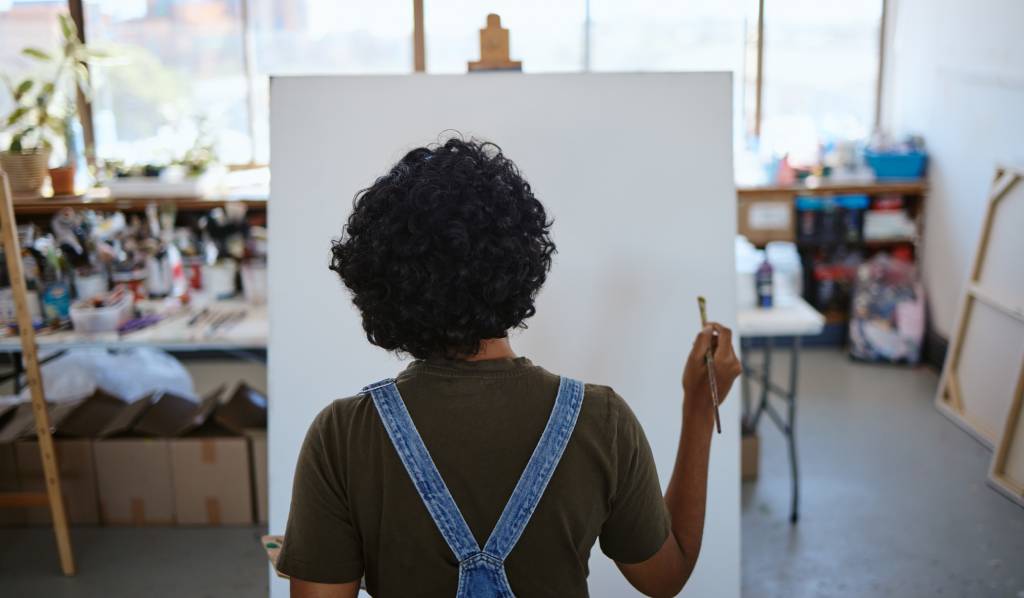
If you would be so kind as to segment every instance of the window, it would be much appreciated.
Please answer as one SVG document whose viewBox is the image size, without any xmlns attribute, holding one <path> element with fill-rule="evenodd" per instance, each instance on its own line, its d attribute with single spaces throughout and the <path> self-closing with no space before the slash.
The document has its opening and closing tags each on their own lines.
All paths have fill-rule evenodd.
<svg viewBox="0 0 1024 598">
<path fill-rule="evenodd" d="M 591 69 L 599 71 L 742 71 L 744 34 L 750 18 L 756 19 L 756 14 L 748 10 L 752 6 L 756 11 L 756 2 L 721 2 L 717 0 L 692 0 L 685 2 L 665 2 L 661 0 L 636 0 L 629 2 L 614 0 L 591 0 Z"/>
<path fill-rule="evenodd" d="M 84 0 L 87 41 L 108 51 L 114 57 L 93 70 L 96 93 L 93 102 L 97 154 L 106 159 L 120 159 L 132 162 L 172 160 L 181 156 L 201 134 L 212 136 L 221 160 L 230 163 L 248 162 L 252 156 L 241 21 L 241 0 Z"/>
<path fill-rule="evenodd" d="M 879 59 L 879 35 L 883 0 L 764 0 L 764 40 L 757 40 L 758 0 L 681 0 L 673 3 L 660 0 L 571 0 L 564 2 L 533 0 L 425 0 L 424 21 L 427 72 L 462 73 L 479 57 L 478 34 L 490 12 L 498 13 L 511 33 L 511 56 L 531 72 L 718 70 L 733 72 L 736 145 L 755 128 L 758 50 L 762 50 L 760 146 L 761 154 L 790 154 L 796 162 L 815 158 L 819 144 L 841 139 L 865 139 L 873 130 Z M 93 114 L 98 156 L 135 162 L 171 160 L 181 156 L 203 133 L 214 139 L 220 159 L 230 164 L 269 160 L 269 76 L 304 74 L 398 74 L 412 71 L 413 5 L 407 0 L 83 0 L 88 42 L 112 53 L 114 58 L 93 68 L 95 91 Z M 66 0 L 0 0 L 0 58 L 3 72 L 17 77 L 38 66 L 18 55 L 23 45 L 54 47 L 57 37 L 56 13 L 67 10 Z M 0 110 L 11 105 L 6 93 L 0 97 Z"/>
<path fill-rule="evenodd" d="M 51 53 L 57 52 L 60 37 L 57 15 L 67 9 L 66 3 L 62 0 L 45 1 L 37 0 L 0 0 L 0 68 L 0 72 L 15 86 L 27 75 L 36 75 L 51 78 L 53 73 L 46 71 L 47 67 L 36 61 L 21 54 L 22 49 L 26 47 L 35 47 Z M 6 84 L 0 84 L 0 116 L 5 117 L 11 111 L 13 103 L 10 92 L 6 88 Z M 9 140 L 7 135 L 0 134 L 0 148 L 6 149 Z"/>
<path fill-rule="evenodd" d="M 294 0 L 287 2 L 276 0 L 249 0 L 249 23 L 253 45 L 253 101 L 254 157 L 257 162 L 269 161 L 269 75 L 407 73 L 412 71 L 412 3 L 408 0 L 378 0 L 371 2 L 356 0 Z"/>
<path fill-rule="evenodd" d="M 765 15 L 763 114 L 761 132 L 761 148 L 777 153 L 790 152 L 797 161 L 813 160 L 817 153 L 819 143 L 842 139 L 862 139 L 872 134 L 878 66 L 882 0 L 766 0 Z"/>
<path fill-rule="evenodd" d="M 742 139 L 745 64 L 745 41 L 750 30 L 756 31 L 757 5 L 756 0 L 725 2 L 717 0 L 691 0 L 683 2 L 665 2 L 661 0 L 634 0 L 628 3 L 617 0 L 591 0 L 591 69 L 597 71 L 727 71 L 733 73 L 734 115 L 734 130 L 737 140 Z"/>
</svg>

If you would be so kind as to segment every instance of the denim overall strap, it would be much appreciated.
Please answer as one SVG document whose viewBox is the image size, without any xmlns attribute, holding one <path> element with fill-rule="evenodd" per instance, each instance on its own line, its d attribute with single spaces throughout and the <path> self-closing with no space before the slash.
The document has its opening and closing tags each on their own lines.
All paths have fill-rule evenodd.
<svg viewBox="0 0 1024 598">
<path fill-rule="evenodd" d="M 539 441 L 530 459 L 485 546 L 483 552 L 501 561 L 505 560 L 515 545 L 532 516 L 536 507 L 560 460 L 577 421 L 584 394 L 584 385 L 579 381 L 562 377 L 551 414 Z"/>
<path fill-rule="evenodd" d="M 444 539 L 460 562 L 481 551 L 477 543 L 434 463 L 410 417 L 393 379 L 389 379 L 366 387 L 364 391 L 370 392 L 376 408 L 387 432 L 417 491 Z"/>
</svg>

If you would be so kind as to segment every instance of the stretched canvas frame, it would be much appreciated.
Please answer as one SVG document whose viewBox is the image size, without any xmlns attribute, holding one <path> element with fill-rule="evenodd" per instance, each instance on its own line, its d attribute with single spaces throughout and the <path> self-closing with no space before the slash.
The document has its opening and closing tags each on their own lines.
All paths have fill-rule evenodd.
<svg viewBox="0 0 1024 598">
<path fill-rule="evenodd" d="M 1024 506 L 1024 365 L 1022 365 L 1018 378 L 1014 397 L 1007 416 L 1003 432 L 994 454 L 989 477 L 990 483 L 998 490 L 1022 506 Z"/>
<path fill-rule="evenodd" d="M 996 448 L 998 428 L 994 430 L 981 424 L 975 414 L 965 407 L 960 367 L 964 356 L 964 346 L 978 303 L 1018 322 L 1024 323 L 1024 297 L 1008 297 L 983 284 L 982 275 L 987 257 L 993 246 L 1002 241 L 992 239 L 992 231 L 1004 199 L 1014 190 L 1020 188 L 1024 170 L 1000 166 L 997 170 L 990 194 L 981 234 L 964 295 L 961 301 L 957 327 L 948 352 L 935 402 L 938 409 L 988 448 Z M 1005 397 L 1008 412 L 1013 410 L 1014 396 Z M 1020 386 L 1018 383 L 1016 394 L 1019 409 Z"/>
</svg>

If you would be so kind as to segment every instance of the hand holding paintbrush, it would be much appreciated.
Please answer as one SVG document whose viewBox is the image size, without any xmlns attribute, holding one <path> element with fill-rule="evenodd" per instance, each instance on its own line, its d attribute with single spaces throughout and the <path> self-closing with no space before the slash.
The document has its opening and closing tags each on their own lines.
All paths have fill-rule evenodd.
<svg viewBox="0 0 1024 598">
<path fill-rule="evenodd" d="M 707 321 L 705 299 L 698 296 L 698 303 L 700 310 L 702 329 L 696 338 L 684 371 L 683 384 L 687 402 L 692 409 L 711 411 L 717 431 L 721 434 L 721 425 L 718 407 L 727 395 L 735 379 L 741 372 L 741 366 L 732 346 L 732 333 L 730 329 L 717 323 Z"/>
<path fill-rule="evenodd" d="M 719 333 L 716 329 L 712 328 L 712 335 L 710 341 L 710 345 L 706 351 L 704 357 L 707 373 L 711 399 L 714 409 L 714 415 L 717 432 L 721 435 L 721 426 L 719 408 L 720 401 L 713 358 L 714 352 L 717 347 Z M 703 296 L 698 296 L 698 303 L 702 328 L 707 327 L 706 301 Z"/>
</svg>

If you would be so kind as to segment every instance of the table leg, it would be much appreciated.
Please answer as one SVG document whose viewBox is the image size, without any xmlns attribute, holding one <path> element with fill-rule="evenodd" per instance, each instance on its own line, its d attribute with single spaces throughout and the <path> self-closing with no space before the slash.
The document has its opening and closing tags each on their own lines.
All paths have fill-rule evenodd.
<svg viewBox="0 0 1024 598">
<path fill-rule="evenodd" d="M 793 524 L 799 520 L 799 471 L 795 428 L 798 367 L 801 339 L 797 336 L 787 338 L 791 339 L 791 356 L 789 368 L 789 381 L 786 388 L 771 383 L 772 346 L 774 341 L 771 337 L 763 337 L 763 347 L 764 357 L 761 371 L 756 371 L 761 387 L 760 396 L 753 412 L 749 413 L 749 392 L 746 375 L 743 382 L 744 410 L 748 412 L 744 422 L 748 429 L 756 431 L 761 417 L 766 412 L 786 439 L 791 472 L 791 508 L 790 519 Z M 785 417 L 770 404 L 770 398 L 773 394 L 787 403 Z M 742 356 L 744 371 L 748 372 L 748 363 L 744 352 Z"/>
<path fill-rule="evenodd" d="M 747 339 L 740 337 L 740 356 L 742 373 L 741 388 L 742 407 L 741 424 L 741 431 L 752 429 L 752 409 L 749 378 L 748 353 L 751 349 Z"/>
<path fill-rule="evenodd" d="M 796 442 L 795 424 L 796 412 L 796 393 L 799 355 L 801 343 L 799 335 L 792 337 L 789 386 L 787 396 L 788 409 L 787 420 L 787 436 L 789 447 L 789 454 L 792 482 L 791 523 L 796 523 L 799 518 L 799 477 Z"/>
<path fill-rule="evenodd" d="M 751 420 L 751 429 L 756 430 L 762 415 L 769 406 L 769 398 L 772 391 L 770 380 L 772 345 L 773 341 L 771 337 L 763 337 L 763 353 L 764 357 L 760 372 L 760 381 L 761 389 L 757 407 Z"/>
<path fill-rule="evenodd" d="M 10 352 L 13 366 L 13 385 L 14 393 L 12 394 L 19 395 L 22 389 L 21 380 L 21 376 L 23 372 L 22 356 L 20 352 Z"/>
</svg>

